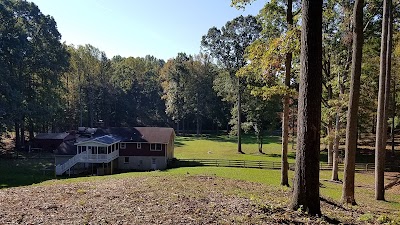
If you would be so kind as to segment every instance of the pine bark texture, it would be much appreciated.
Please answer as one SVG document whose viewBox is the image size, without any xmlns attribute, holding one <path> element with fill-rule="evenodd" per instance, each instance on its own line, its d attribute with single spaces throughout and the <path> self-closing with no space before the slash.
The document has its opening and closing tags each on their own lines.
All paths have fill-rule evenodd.
<svg viewBox="0 0 400 225">
<path fill-rule="evenodd" d="M 375 156 L 375 196 L 376 200 L 385 200 L 384 179 L 385 155 L 386 140 L 383 140 L 386 138 L 385 121 L 386 117 L 385 102 L 385 94 L 387 71 L 387 57 L 388 26 L 389 16 L 391 1 L 389 0 L 384 0 L 383 9 L 382 29 L 381 40 L 380 66 L 379 87 L 378 98 L 377 121 L 376 135 Z"/>
<path fill-rule="evenodd" d="M 347 115 L 346 137 L 345 154 L 345 161 L 344 176 L 342 196 L 342 202 L 345 203 L 354 205 L 356 203 L 354 195 L 355 167 L 355 160 L 357 144 L 357 131 L 358 109 L 360 93 L 360 83 L 361 69 L 362 57 L 363 35 L 363 0 L 356 0 L 354 5 L 353 14 L 354 21 L 353 28 L 353 47 L 351 71 L 351 77 L 350 90 L 349 103 Z"/>
<path fill-rule="evenodd" d="M 291 207 L 295 210 L 300 209 L 314 215 L 321 214 L 320 206 L 319 187 L 319 165 L 320 143 L 321 107 L 322 79 L 322 0 L 302 0 L 302 23 L 301 46 L 301 64 L 298 115 L 298 137 L 297 142 L 296 165 L 292 203 Z"/>
</svg>

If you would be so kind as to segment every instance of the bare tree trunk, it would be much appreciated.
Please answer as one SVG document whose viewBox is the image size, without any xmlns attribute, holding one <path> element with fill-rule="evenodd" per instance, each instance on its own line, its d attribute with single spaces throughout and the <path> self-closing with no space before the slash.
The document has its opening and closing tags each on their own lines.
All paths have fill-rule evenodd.
<svg viewBox="0 0 400 225">
<path fill-rule="evenodd" d="M 332 166 L 333 164 L 332 171 L 332 175 L 331 180 L 336 181 L 338 181 L 339 180 L 338 175 L 338 156 L 339 152 L 340 136 L 339 131 L 340 133 L 340 116 L 339 112 L 337 112 L 336 119 L 335 135 L 333 153 L 333 159 Z"/>
<path fill-rule="evenodd" d="M 22 148 L 26 147 L 25 146 L 25 121 L 24 123 L 25 119 L 25 116 L 23 116 L 22 119 L 20 126 L 20 132 L 21 130 L 20 137 L 20 143 Z"/>
<path fill-rule="evenodd" d="M 19 122 L 16 121 L 14 124 L 15 128 L 15 149 L 19 150 L 21 145 L 20 140 L 20 126 Z"/>
<path fill-rule="evenodd" d="M 396 81 L 397 80 L 393 79 L 393 94 L 392 111 L 392 123 L 391 136 L 392 140 L 391 147 L 392 151 L 391 151 L 393 159 L 395 156 L 395 131 L 394 133 L 395 125 L 396 107 Z"/>
<path fill-rule="evenodd" d="M 288 93 L 286 93 L 283 99 L 283 112 L 282 135 L 282 144 L 281 167 L 281 185 L 285 186 L 289 186 L 288 177 L 288 164 L 287 157 L 288 153 L 289 131 L 289 97 L 290 97 Z M 285 65 L 285 85 L 288 91 L 290 88 L 291 68 L 292 56 L 292 52 L 286 54 Z M 293 0 L 288 0 L 287 3 L 287 14 L 286 12 L 288 26 L 290 30 L 293 25 L 292 1 Z"/>
<path fill-rule="evenodd" d="M 298 116 L 298 134 L 296 160 L 296 168 L 293 188 L 292 209 L 296 210 L 300 209 L 314 215 L 316 214 L 321 215 L 320 205 L 319 186 L 319 166 L 320 144 L 321 106 L 322 80 L 322 0 L 302 0 L 302 23 L 301 46 L 301 69 L 300 78 Z"/>
<path fill-rule="evenodd" d="M 200 134 L 200 120 L 199 115 L 196 115 L 196 135 L 199 136 Z"/>
<path fill-rule="evenodd" d="M 29 141 L 32 141 L 34 138 L 34 127 L 32 119 L 30 117 L 29 122 Z"/>
<path fill-rule="evenodd" d="M 387 79 L 387 61 L 388 39 L 388 24 L 391 5 L 391 0 L 384 0 L 383 11 L 382 27 L 381 46 L 380 65 L 379 88 L 378 98 L 377 121 L 376 135 L 375 156 L 375 196 L 376 200 L 385 200 L 384 179 L 385 155 L 386 141 L 384 140 L 386 137 L 385 122 L 386 116 L 385 103 L 385 99 Z"/>
<path fill-rule="evenodd" d="M 333 156 L 334 140 L 332 138 L 334 135 L 333 122 L 331 116 L 328 117 L 330 117 L 328 123 L 327 130 L 328 128 L 328 164 L 331 165 L 332 165 L 333 161 Z"/>
<path fill-rule="evenodd" d="M 390 99 L 391 81 L 391 72 L 392 50 L 392 44 L 393 20 L 392 1 L 391 3 L 390 1 L 389 6 L 388 28 L 387 45 L 387 50 L 386 55 L 387 53 L 386 62 L 386 71 L 385 92 L 385 108 L 384 106 L 385 113 L 385 117 L 383 126 L 384 126 L 383 140 L 382 139 L 383 144 L 383 148 L 386 156 L 387 137 L 388 124 L 389 112 Z"/>
<path fill-rule="evenodd" d="M 342 197 L 342 202 L 349 204 L 356 204 L 354 196 L 355 161 L 356 146 L 357 138 L 358 107 L 359 104 L 360 88 L 361 64 L 362 60 L 363 32 L 363 0 L 356 0 L 354 5 L 353 14 L 354 21 L 353 28 L 353 47 L 351 72 L 350 96 L 347 117 L 346 135 L 345 158 L 345 162 L 344 177 Z"/>
<path fill-rule="evenodd" d="M 240 78 L 237 78 L 238 82 L 238 94 L 237 105 L 238 109 L 237 122 L 237 130 L 238 142 L 237 140 L 238 148 L 238 153 L 243 153 L 241 146 L 241 116 L 242 112 L 241 103 L 241 93 L 240 82 Z"/>
</svg>

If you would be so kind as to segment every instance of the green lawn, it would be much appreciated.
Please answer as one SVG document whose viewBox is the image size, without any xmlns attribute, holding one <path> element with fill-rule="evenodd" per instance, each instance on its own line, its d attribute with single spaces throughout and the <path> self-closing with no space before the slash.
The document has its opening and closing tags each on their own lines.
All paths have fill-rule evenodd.
<svg viewBox="0 0 400 225">
<path fill-rule="evenodd" d="M 177 136 L 175 143 L 175 157 L 178 159 L 218 159 L 241 160 L 271 161 L 281 161 L 281 145 L 280 137 L 272 136 L 265 137 L 263 145 L 263 150 L 264 154 L 260 154 L 258 151 L 258 146 L 254 135 L 244 135 L 242 139 L 242 151 L 246 154 L 241 154 L 237 153 L 237 138 L 235 137 L 223 135 L 225 136 L 193 137 L 185 137 Z M 291 151 L 291 147 L 289 147 L 289 153 L 288 158 L 289 162 L 294 162 L 295 152 Z"/>
<path fill-rule="evenodd" d="M 137 172 L 118 174 L 110 176 L 92 177 L 85 177 L 54 180 L 54 174 L 48 172 L 44 175 L 42 169 L 52 163 L 48 160 L 30 159 L 9 160 L 0 159 L 0 188 L 18 186 L 23 186 L 38 183 L 41 185 L 46 185 L 55 183 L 74 182 L 93 180 L 115 179 L 119 178 L 141 176 L 175 176 L 198 175 L 208 175 L 255 182 L 264 184 L 270 187 L 272 191 L 282 191 L 289 192 L 290 188 L 280 187 L 280 170 L 269 170 L 242 168 L 206 167 L 186 167 L 170 169 L 165 171 L 149 172 Z M 176 142 L 175 157 L 179 159 L 193 159 L 197 158 L 206 159 L 227 159 L 276 161 L 280 161 L 280 153 L 281 149 L 279 137 L 269 137 L 265 139 L 264 146 L 264 154 L 259 154 L 255 138 L 247 135 L 243 139 L 243 150 L 246 154 L 240 154 L 236 153 L 236 138 L 225 136 L 197 137 L 177 137 Z M 389 209 L 396 210 L 400 210 L 400 194 L 390 190 L 386 191 L 386 202 L 378 201 L 374 201 L 374 177 L 372 173 L 356 173 L 356 199 L 360 206 L 358 207 L 372 206 L 380 210 L 385 211 Z M 336 202 L 340 202 L 342 186 L 341 183 L 328 182 L 331 176 L 331 171 L 320 171 L 321 185 L 320 191 L 322 197 Z M 289 161 L 294 162 L 294 152 L 290 150 L 289 157 Z M 293 177 L 293 171 L 289 171 L 290 183 Z M 339 172 L 339 178 L 342 179 L 343 174 Z"/>
</svg>

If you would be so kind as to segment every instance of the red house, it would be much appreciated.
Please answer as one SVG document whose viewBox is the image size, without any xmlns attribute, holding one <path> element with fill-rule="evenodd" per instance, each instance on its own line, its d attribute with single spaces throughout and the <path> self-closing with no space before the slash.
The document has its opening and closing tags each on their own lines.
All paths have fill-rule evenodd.
<svg viewBox="0 0 400 225">
<path fill-rule="evenodd" d="M 56 152 L 56 174 L 60 175 L 66 172 L 68 173 L 77 168 L 91 168 L 95 167 L 100 174 L 107 173 L 112 173 L 114 169 L 125 170 L 161 170 L 166 169 L 168 160 L 174 158 L 174 144 L 175 134 L 173 128 L 153 127 L 136 127 L 132 128 L 112 128 L 91 130 L 92 134 L 83 133 L 78 137 L 73 145 L 67 142 L 59 148 Z"/>
</svg>

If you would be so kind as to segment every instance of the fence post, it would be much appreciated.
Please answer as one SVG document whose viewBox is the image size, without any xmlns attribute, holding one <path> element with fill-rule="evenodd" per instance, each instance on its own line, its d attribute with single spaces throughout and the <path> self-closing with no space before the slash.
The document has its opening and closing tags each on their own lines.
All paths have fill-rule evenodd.
<svg viewBox="0 0 400 225">
<path fill-rule="evenodd" d="M 368 164 L 366 164 L 365 167 L 365 171 L 368 172 Z"/>
<path fill-rule="evenodd" d="M 275 169 L 274 164 L 274 162 L 272 162 L 272 169 Z"/>
<path fill-rule="evenodd" d="M 246 161 L 243 160 L 243 167 L 246 168 Z"/>
</svg>

